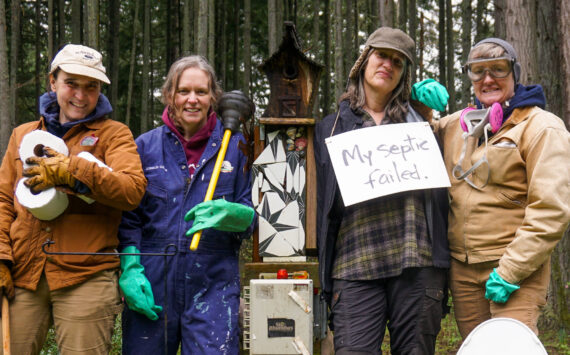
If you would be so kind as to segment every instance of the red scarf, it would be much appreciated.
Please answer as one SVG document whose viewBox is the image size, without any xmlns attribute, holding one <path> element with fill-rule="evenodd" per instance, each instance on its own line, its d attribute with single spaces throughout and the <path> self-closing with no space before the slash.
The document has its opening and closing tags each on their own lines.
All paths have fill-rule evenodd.
<svg viewBox="0 0 570 355">
<path fill-rule="evenodd" d="M 178 138 L 183 146 L 187 161 L 190 175 L 192 177 L 195 171 L 201 157 L 206 147 L 208 140 L 212 133 L 216 125 L 217 118 L 216 113 L 211 109 L 209 113 L 206 124 L 189 139 L 191 140 L 186 140 L 182 134 L 176 127 L 168 113 L 168 106 L 163 110 L 162 120 L 165 124 Z"/>
</svg>

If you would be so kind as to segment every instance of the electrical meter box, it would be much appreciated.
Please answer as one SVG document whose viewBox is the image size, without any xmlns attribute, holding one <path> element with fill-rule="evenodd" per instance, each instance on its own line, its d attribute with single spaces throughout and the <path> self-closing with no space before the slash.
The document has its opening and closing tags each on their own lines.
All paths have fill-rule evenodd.
<svg viewBox="0 0 570 355">
<path fill-rule="evenodd" d="M 244 324 L 244 348 L 250 350 L 250 354 L 299 354 L 308 355 L 313 353 L 313 281 L 309 279 L 251 279 L 249 288 L 244 288 L 245 301 Z"/>
</svg>

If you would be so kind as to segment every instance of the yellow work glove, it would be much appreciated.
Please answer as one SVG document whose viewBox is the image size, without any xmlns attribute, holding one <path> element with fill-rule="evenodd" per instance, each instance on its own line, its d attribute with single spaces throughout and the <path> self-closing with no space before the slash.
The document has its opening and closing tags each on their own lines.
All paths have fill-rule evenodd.
<svg viewBox="0 0 570 355">
<path fill-rule="evenodd" d="M 26 160 L 26 163 L 30 165 L 35 165 L 28 168 L 23 171 L 23 175 L 30 178 L 23 183 L 28 187 L 29 187 L 32 193 L 38 193 L 51 187 L 59 185 L 66 185 L 73 189 L 75 186 L 76 180 L 70 173 L 68 169 L 70 160 L 70 158 L 65 155 L 60 153 L 49 147 L 44 147 L 43 150 L 45 157 L 31 157 Z"/>
<path fill-rule="evenodd" d="M 10 300 L 14 298 L 15 292 L 12 279 L 10 270 L 4 262 L 0 261 L 0 300 L 3 294 Z"/>
</svg>

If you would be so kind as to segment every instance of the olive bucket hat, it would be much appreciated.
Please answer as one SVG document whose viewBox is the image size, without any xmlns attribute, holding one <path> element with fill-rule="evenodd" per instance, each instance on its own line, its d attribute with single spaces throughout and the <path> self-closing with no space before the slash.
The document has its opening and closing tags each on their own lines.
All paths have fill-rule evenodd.
<svg viewBox="0 0 570 355">
<path fill-rule="evenodd" d="M 357 77 L 363 63 L 366 59 L 371 49 L 384 48 L 396 50 L 402 54 L 408 59 L 410 63 L 413 63 L 413 54 L 415 50 L 415 43 L 408 35 L 401 30 L 389 27 L 380 27 L 371 34 L 366 41 L 364 49 L 360 56 L 351 69 L 349 76 L 350 79 L 354 79 Z"/>
</svg>

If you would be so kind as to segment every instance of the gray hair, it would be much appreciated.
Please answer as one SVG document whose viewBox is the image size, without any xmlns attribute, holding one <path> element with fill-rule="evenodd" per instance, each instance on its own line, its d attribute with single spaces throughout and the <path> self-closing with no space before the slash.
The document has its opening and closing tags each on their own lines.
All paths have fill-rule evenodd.
<svg viewBox="0 0 570 355">
<path fill-rule="evenodd" d="M 176 89 L 178 85 L 180 77 L 185 70 L 189 68 L 197 68 L 203 71 L 208 75 L 210 90 L 212 97 L 212 108 L 216 109 L 216 104 L 222 94 L 222 90 L 221 87 L 217 81 L 215 71 L 205 58 L 199 55 L 191 55 L 180 58 L 171 65 L 165 81 L 161 90 L 162 96 L 161 100 L 163 104 L 168 105 L 172 104 Z"/>
<path fill-rule="evenodd" d="M 472 48 L 469 53 L 468 60 L 471 60 L 481 58 L 496 58 L 503 57 L 507 53 L 505 49 L 499 45 L 494 43 L 482 43 Z"/>
</svg>

